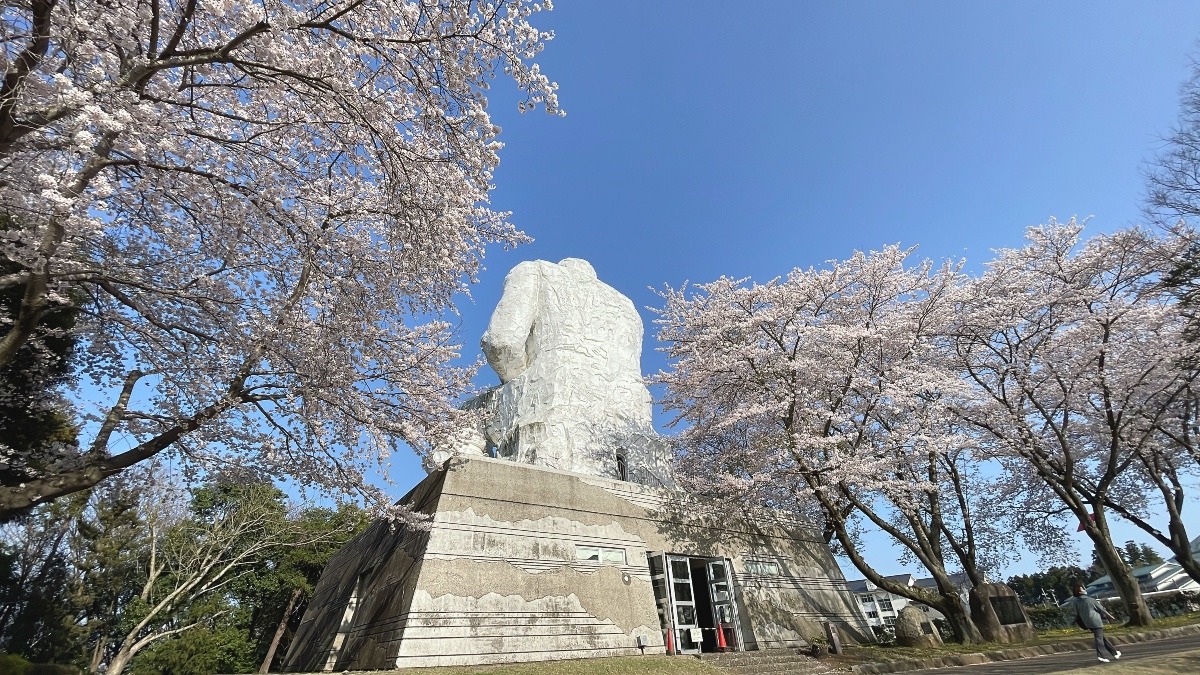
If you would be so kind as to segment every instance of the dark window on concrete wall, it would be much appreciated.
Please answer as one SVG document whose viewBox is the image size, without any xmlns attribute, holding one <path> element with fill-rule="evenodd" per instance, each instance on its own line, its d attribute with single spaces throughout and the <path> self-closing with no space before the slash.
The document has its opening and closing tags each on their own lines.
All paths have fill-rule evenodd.
<svg viewBox="0 0 1200 675">
<path fill-rule="evenodd" d="M 616 459 L 617 475 L 619 480 L 626 481 L 628 480 L 628 471 L 626 454 L 624 450 L 621 449 L 616 452 Z"/>
</svg>

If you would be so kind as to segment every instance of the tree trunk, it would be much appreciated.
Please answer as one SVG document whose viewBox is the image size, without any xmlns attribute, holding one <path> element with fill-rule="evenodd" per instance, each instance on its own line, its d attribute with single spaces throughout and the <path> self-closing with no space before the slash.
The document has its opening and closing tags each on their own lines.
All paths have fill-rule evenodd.
<svg viewBox="0 0 1200 675">
<path fill-rule="evenodd" d="M 88 672 L 95 674 L 100 673 L 100 667 L 105 649 L 105 635 L 100 633 L 91 659 Z"/>
<path fill-rule="evenodd" d="M 1191 555 L 1189 550 L 1186 556 L 1176 554 L 1176 560 L 1186 574 L 1194 580 L 1200 580 L 1200 564 L 1195 557 Z"/>
<path fill-rule="evenodd" d="M 970 615 L 964 606 L 958 592 L 947 595 L 945 592 L 941 594 L 942 602 L 935 607 L 944 615 L 951 629 L 955 641 L 965 644 L 972 643 L 983 643 L 983 637 Z"/>
<path fill-rule="evenodd" d="M 962 600 L 959 589 L 945 569 L 934 569 L 926 564 L 936 584 L 940 602 L 935 606 L 945 617 L 951 628 L 955 641 L 963 643 L 982 643 L 984 639 L 977 625 Z"/>
<path fill-rule="evenodd" d="M 289 618 L 302 593 L 302 589 L 296 588 L 292 593 L 288 603 L 277 627 L 264 659 L 258 670 L 259 673 L 268 673 L 276 651 L 286 630 Z"/>
<path fill-rule="evenodd" d="M 1129 619 L 1126 625 L 1135 626 L 1148 626 L 1153 624 L 1153 619 L 1142 595 L 1141 590 L 1131 570 L 1120 557 L 1112 543 L 1106 527 L 1101 523 L 1101 516 L 1097 515 L 1096 523 L 1087 525 L 1085 529 L 1095 546 L 1096 553 L 1124 604 L 1129 615 Z"/>
<path fill-rule="evenodd" d="M 122 649 L 114 656 L 103 673 L 103 675 L 121 675 L 128 664 L 133 655 L 127 649 Z M 97 671 L 92 671 L 98 675 Z"/>
<path fill-rule="evenodd" d="M 1147 533 L 1173 553 L 1176 561 L 1193 580 L 1200 584 L 1200 561 L 1197 561 L 1191 550 L 1191 540 L 1183 520 L 1182 511 L 1186 502 L 1184 482 L 1179 479 L 1178 472 L 1172 464 L 1163 462 L 1155 462 L 1153 458 L 1144 458 L 1143 466 L 1162 496 L 1168 520 L 1168 525 L 1166 534 L 1146 520 L 1114 500 L 1107 500 L 1106 505 L 1125 519 Z"/>
<path fill-rule="evenodd" d="M 938 595 L 932 598 L 922 589 L 905 586 L 884 577 L 865 561 L 845 526 L 844 520 L 837 519 L 837 514 L 826 501 L 820 500 L 826 516 L 826 526 L 833 532 L 846 555 L 863 576 L 881 589 L 921 604 L 926 604 L 942 613 L 950 625 L 956 641 L 964 643 L 982 643 L 982 637 L 963 605 L 957 589 L 944 570 L 930 569 L 938 585 Z M 926 562 L 926 568 L 935 567 Z"/>
<path fill-rule="evenodd" d="M 1182 508 L 1184 503 L 1183 486 L 1179 485 L 1177 492 L 1165 500 L 1169 517 L 1168 526 L 1168 536 L 1164 542 L 1167 547 L 1174 555 L 1176 561 L 1193 580 L 1200 584 L 1200 563 L 1196 559 L 1191 550 L 1191 542 L 1182 517 Z"/>
</svg>

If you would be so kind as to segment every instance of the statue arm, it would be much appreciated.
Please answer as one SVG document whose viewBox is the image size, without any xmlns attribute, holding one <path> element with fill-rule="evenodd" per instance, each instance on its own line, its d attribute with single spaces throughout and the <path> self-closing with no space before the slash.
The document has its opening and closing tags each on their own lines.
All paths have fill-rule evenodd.
<svg viewBox="0 0 1200 675">
<path fill-rule="evenodd" d="M 539 300 L 540 272 L 535 262 L 525 262 L 514 267 L 506 277 L 502 296 L 493 314 L 487 330 L 480 342 L 488 362 L 498 375 L 502 382 L 507 382 L 522 373 L 529 365 L 530 356 L 527 351 L 527 343 L 536 318 Z"/>
</svg>

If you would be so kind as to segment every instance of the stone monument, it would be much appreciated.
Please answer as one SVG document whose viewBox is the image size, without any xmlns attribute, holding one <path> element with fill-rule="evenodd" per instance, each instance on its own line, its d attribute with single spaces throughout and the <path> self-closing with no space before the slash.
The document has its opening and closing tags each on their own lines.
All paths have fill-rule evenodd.
<svg viewBox="0 0 1200 675">
<path fill-rule="evenodd" d="M 507 275 L 502 296 L 481 342 L 483 353 L 502 383 L 464 405 L 482 413 L 480 427 L 461 431 L 451 445 L 434 450 L 432 465 L 438 467 L 450 456 L 487 455 L 555 469 L 617 478 L 655 487 L 673 487 L 669 447 L 653 429 L 650 395 L 641 376 L 640 363 L 643 329 L 640 317 L 631 300 L 598 279 L 593 267 L 585 259 L 567 258 L 556 264 L 544 261 L 521 262 Z"/>
<path fill-rule="evenodd" d="M 400 528 L 378 521 L 336 554 L 323 572 L 283 663 L 288 671 L 343 671 L 630 655 L 805 647 L 833 622 L 850 642 L 872 641 L 872 633 L 819 531 L 789 514 L 699 501 L 673 488 L 668 444 L 652 429 L 650 398 L 640 376 L 641 321 L 630 300 L 599 280 L 588 262 L 569 258 L 556 264 L 540 261 L 521 263 L 506 278 L 504 293 L 481 344 L 501 383 L 464 406 L 478 412 L 478 425 L 461 431 L 430 455 L 430 474 L 400 501 L 429 517 L 429 529 Z"/>
<path fill-rule="evenodd" d="M 910 604 L 902 608 L 898 614 L 895 626 L 895 634 L 897 645 L 904 647 L 932 648 L 942 646 L 943 642 L 938 630 L 918 606 Z"/>
<path fill-rule="evenodd" d="M 1036 631 L 1026 613 L 1018 595 L 1011 587 L 1000 583 L 989 583 L 976 586 L 970 590 L 968 599 L 972 618 L 987 641 L 1003 644 L 1009 644 L 1029 642 L 1035 640 L 1037 636 Z"/>
</svg>

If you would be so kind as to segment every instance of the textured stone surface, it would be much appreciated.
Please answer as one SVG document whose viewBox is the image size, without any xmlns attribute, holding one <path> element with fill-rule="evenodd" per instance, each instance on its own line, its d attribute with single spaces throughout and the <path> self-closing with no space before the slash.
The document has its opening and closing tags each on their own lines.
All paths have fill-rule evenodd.
<svg viewBox="0 0 1200 675">
<path fill-rule="evenodd" d="M 651 397 L 643 382 L 640 365 L 643 323 L 630 299 L 599 280 L 589 262 L 569 257 L 557 263 L 531 261 L 518 264 L 506 277 L 504 291 L 481 342 L 485 356 L 502 383 L 464 406 L 481 411 L 483 422 L 479 429 L 465 429 L 433 453 L 434 467 L 453 455 L 481 455 L 493 446 L 499 457 L 546 467 L 606 477 L 620 477 L 618 454 L 623 458 L 627 480 L 651 486 L 673 487 L 668 445 L 654 431 L 651 416 Z"/>
<path fill-rule="evenodd" d="M 924 612 L 914 605 L 910 604 L 901 609 L 896 619 L 895 630 L 897 644 L 904 647 L 916 647 L 929 648 L 941 646 L 943 643 L 937 629 L 929 621 Z"/>
<path fill-rule="evenodd" d="M 676 491 L 488 458 L 456 458 L 430 476 L 405 499 L 433 518 L 428 532 L 394 530 L 379 522 L 333 558 L 321 577 L 285 662 L 285 670 L 337 670 L 475 664 L 639 654 L 637 638 L 644 637 L 647 655 L 665 652 L 647 561 L 647 551 L 730 558 L 741 633 L 748 648 L 799 647 L 824 634 L 822 621 L 836 621 L 848 641 L 871 641 L 870 631 L 820 535 L 799 521 L 777 514 L 708 508 Z M 623 551 L 621 563 L 578 560 L 579 546 Z M 775 562 L 772 574 L 750 574 L 746 561 Z M 356 586 L 363 589 L 349 618 L 346 610 Z"/>
<path fill-rule="evenodd" d="M 972 588 L 969 594 L 969 602 L 972 618 L 987 641 L 1003 644 L 1021 643 L 1033 641 L 1037 636 L 1036 630 L 1028 618 L 1016 592 L 1005 584 L 993 583 Z"/>
</svg>

